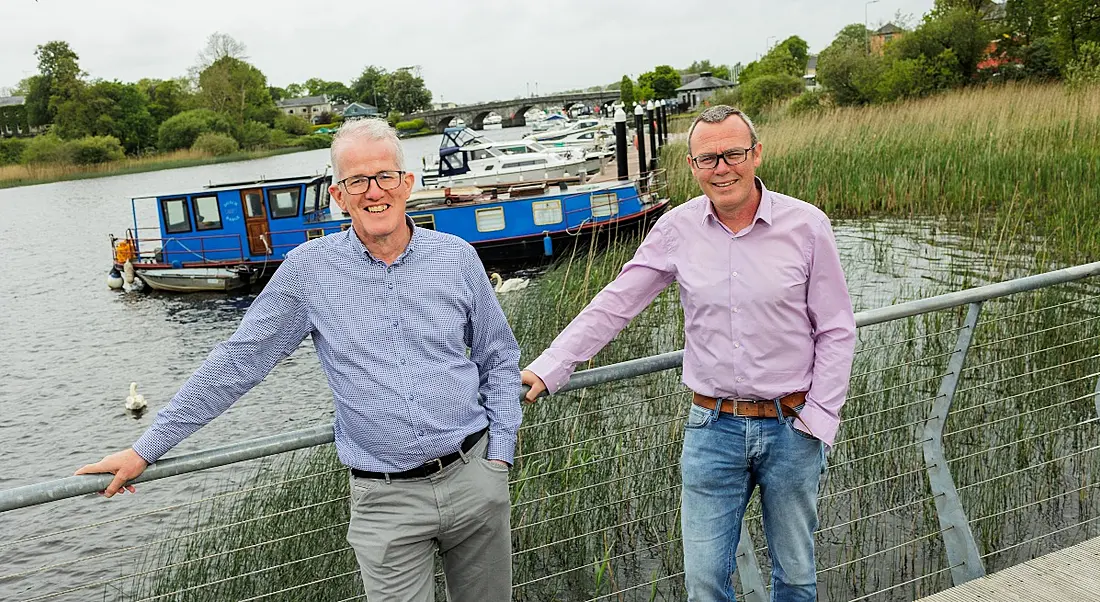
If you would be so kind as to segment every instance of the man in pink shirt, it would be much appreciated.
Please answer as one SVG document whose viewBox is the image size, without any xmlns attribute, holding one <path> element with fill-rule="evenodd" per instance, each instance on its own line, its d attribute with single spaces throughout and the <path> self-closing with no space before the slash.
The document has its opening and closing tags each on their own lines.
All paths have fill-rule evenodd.
<svg viewBox="0 0 1100 602">
<path fill-rule="evenodd" d="M 531 401 L 547 389 L 552 393 L 565 384 L 576 365 L 591 358 L 674 280 L 678 285 L 685 318 L 683 381 L 694 393 L 685 428 L 682 457 L 682 520 L 685 578 L 689 601 L 734 600 L 732 577 L 744 511 L 755 486 L 760 488 L 764 525 L 772 563 L 772 600 L 787 602 L 817 599 L 813 533 L 817 526 L 817 494 L 825 468 L 824 449 L 834 441 L 848 385 L 855 342 L 854 316 L 830 223 L 824 212 L 804 202 L 766 189 L 754 173 L 762 159 L 762 147 L 749 117 L 734 108 L 720 104 L 704 111 L 690 127 L 688 162 L 704 194 L 676 207 L 656 223 L 628 264 L 521 375 Z"/>
</svg>

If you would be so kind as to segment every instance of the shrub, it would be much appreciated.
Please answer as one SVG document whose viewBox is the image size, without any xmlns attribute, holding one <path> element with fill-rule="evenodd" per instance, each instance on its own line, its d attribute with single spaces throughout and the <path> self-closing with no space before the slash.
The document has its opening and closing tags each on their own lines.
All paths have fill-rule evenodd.
<svg viewBox="0 0 1100 602">
<path fill-rule="evenodd" d="M 200 135 L 195 141 L 191 148 L 192 150 L 218 156 L 228 155 L 239 151 L 239 145 L 235 139 L 227 134 L 216 132 L 207 132 Z"/>
<path fill-rule="evenodd" d="M 759 75 L 741 86 L 741 96 L 743 104 L 743 110 L 751 116 L 756 116 L 766 107 L 801 93 L 806 89 L 801 78 L 787 74 Z"/>
<path fill-rule="evenodd" d="M 293 141 L 294 146 L 300 146 L 307 149 L 319 149 L 328 148 L 331 144 L 332 140 L 332 136 L 324 134 L 312 134 L 312 135 L 300 137 Z"/>
<path fill-rule="evenodd" d="M 1066 84 L 1072 89 L 1079 89 L 1091 86 L 1100 85 L 1100 44 L 1090 41 L 1082 44 L 1079 49 L 1077 58 L 1066 64 L 1065 71 Z"/>
<path fill-rule="evenodd" d="M 821 90 L 808 91 L 795 98 L 788 104 L 787 109 L 788 115 L 793 117 L 813 113 L 819 112 L 825 109 L 825 95 Z"/>
<path fill-rule="evenodd" d="M 312 130 L 311 124 L 301 117 L 283 114 L 280 114 L 275 121 L 275 126 L 276 130 L 297 136 L 310 134 Z"/>
<path fill-rule="evenodd" d="M 225 117 L 209 109 L 195 109 L 180 113 L 166 120 L 160 127 L 158 133 L 158 147 L 163 151 L 169 151 L 191 147 L 200 134 L 207 132 L 214 132 L 229 133 L 232 129 L 230 124 Z"/>
<path fill-rule="evenodd" d="M 71 147 L 71 156 L 74 163 L 81 165 L 87 165 L 103 163 L 124 159 L 125 153 L 120 141 L 112 136 L 88 136 L 70 141 L 66 144 Z"/>
<path fill-rule="evenodd" d="M 394 127 L 397 130 L 401 132 L 416 132 L 426 127 L 426 123 L 424 119 L 419 118 L 411 120 L 398 122 Z"/>
<path fill-rule="evenodd" d="M 20 138 L 5 138 L 0 140 L 0 165 L 7 165 L 19 163 L 22 154 L 28 145 L 28 140 Z"/>
<path fill-rule="evenodd" d="M 64 142 L 55 134 L 51 132 L 44 135 L 36 136 L 29 141 L 21 156 L 21 162 L 29 164 L 73 164 L 72 147 Z"/>
<path fill-rule="evenodd" d="M 234 137 L 239 142 L 241 149 L 258 149 L 270 145 L 271 141 L 272 130 L 264 123 L 253 121 L 247 121 L 235 128 Z"/>
<path fill-rule="evenodd" d="M 738 108 L 741 102 L 741 95 L 740 88 L 725 88 L 717 90 L 711 97 L 705 100 L 710 106 L 719 105 L 726 105 Z"/>
</svg>

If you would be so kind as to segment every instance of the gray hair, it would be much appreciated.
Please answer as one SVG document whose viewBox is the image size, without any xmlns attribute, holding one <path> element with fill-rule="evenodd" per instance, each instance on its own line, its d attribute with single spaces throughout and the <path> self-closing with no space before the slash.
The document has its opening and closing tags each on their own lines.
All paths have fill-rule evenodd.
<svg viewBox="0 0 1100 602">
<path fill-rule="evenodd" d="M 385 142 L 391 146 L 399 169 L 405 170 L 405 160 L 403 151 L 395 129 L 388 124 L 385 120 L 377 118 L 365 118 L 346 122 L 339 128 L 333 139 L 330 149 L 330 159 L 333 169 L 333 181 L 340 181 L 338 154 L 346 146 L 358 141 L 373 142 Z"/>
<path fill-rule="evenodd" d="M 731 116 L 738 116 L 746 125 L 750 131 L 751 139 L 751 143 L 754 147 L 758 142 L 758 136 L 754 125 L 749 117 L 742 111 L 728 105 L 715 105 L 703 111 L 700 115 L 696 117 L 691 126 L 688 133 L 688 154 L 691 155 L 691 138 L 697 124 L 701 122 L 710 123 L 719 123 L 725 120 Z"/>
</svg>

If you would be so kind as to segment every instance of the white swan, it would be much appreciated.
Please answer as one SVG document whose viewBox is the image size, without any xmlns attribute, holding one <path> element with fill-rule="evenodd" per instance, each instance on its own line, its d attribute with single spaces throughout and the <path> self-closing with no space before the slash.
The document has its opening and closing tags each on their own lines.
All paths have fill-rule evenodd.
<svg viewBox="0 0 1100 602">
<path fill-rule="evenodd" d="M 125 409 L 135 412 L 145 410 L 147 403 L 143 395 L 137 393 L 137 382 L 130 382 L 130 395 L 126 398 Z"/>
<path fill-rule="evenodd" d="M 498 273 L 494 272 L 489 276 L 494 287 L 494 291 L 498 293 L 503 293 L 521 290 L 526 288 L 530 282 L 525 278 L 510 278 L 504 281 Z"/>
</svg>

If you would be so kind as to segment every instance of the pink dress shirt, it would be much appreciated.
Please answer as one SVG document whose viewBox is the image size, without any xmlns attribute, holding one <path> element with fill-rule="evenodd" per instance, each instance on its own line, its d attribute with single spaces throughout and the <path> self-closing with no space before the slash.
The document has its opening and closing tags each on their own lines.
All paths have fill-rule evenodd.
<svg viewBox="0 0 1100 602">
<path fill-rule="evenodd" d="M 757 178 L 762 199 L 752 224 L 734 234 L 719 221 L 707 196 L 695 197 L 660 218 L 616 279 L 605 287 L 529 367 L 554 392 L 567 382 L 576 365 L 591 358 L 673 281 L 678 282 L 685 319 L 684 385 L 701 394 L 714 397 L 772 399 L 797 391 L 808 391 L 806 403 L 795 426 L 832 446 L 840 421 L 839 413 L 847 394 L 855 342 L 855 318 L 830 223 L 824 212 L 806 202 L 768 191 Z"/>
</svg>

